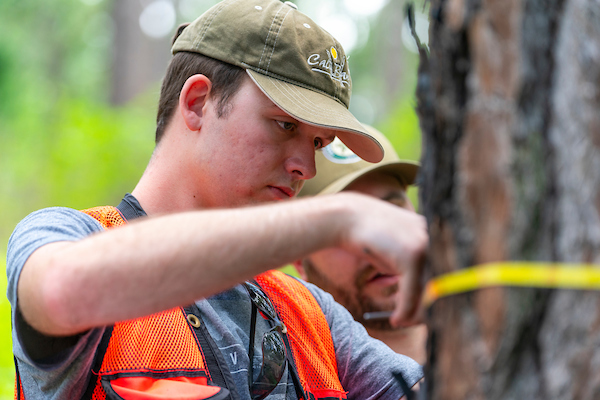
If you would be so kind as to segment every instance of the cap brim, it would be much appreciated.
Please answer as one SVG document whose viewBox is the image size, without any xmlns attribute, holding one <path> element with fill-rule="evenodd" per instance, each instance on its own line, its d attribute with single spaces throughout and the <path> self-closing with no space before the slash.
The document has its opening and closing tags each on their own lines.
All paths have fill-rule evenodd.
<svg viewBox="0 0 600 400">
<path fill-rule="evenodd" d="M 247 73 L 259 88 L 279 107 L 293 117 L 306 123 L 336 130 L 336 136 L 350 149 L 363 160 L 374 163 L 381 161 L 383 157 L 384 151 L 381 145 L 348 110 L 344 105 L 325 94 L 320 93 L 274 78 L 259 73 L 250 69 L 246 69 Z"/>
<path fill-rule="evenodd" d="M 404 184 L 409 185 L 414 184 L 419 168 L 419 164 L 405 161 L 397 161 L 393 162 L 375 165 L 371 167 L 365 168 L 343 176 L 330 184 L 318 193 L 318 195 L 330 194 L 337 193 L 343 190 L 355 180 L 362 176 L 375 171 L 388 173 L 399 178 Z"/>
</svg>

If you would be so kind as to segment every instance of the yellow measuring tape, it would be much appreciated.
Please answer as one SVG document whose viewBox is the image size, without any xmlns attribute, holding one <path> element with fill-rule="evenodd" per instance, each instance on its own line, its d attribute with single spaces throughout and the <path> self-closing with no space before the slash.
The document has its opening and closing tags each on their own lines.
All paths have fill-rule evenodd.
<svg viewBox="0 0 600 400">
<path fill-rule="evenodd" d="M 427 308 L 439 298 L 483 288 L 499 286 L 533 287 L 544 288 L 556 288 L 600 290 L 600 265 L 585 264 L 552 263 L 536 262 L 499 262 L 486 264 L 441 275 L 429 281 L 426 286 L 424 296 L 424 303 Z"/>
</svg>

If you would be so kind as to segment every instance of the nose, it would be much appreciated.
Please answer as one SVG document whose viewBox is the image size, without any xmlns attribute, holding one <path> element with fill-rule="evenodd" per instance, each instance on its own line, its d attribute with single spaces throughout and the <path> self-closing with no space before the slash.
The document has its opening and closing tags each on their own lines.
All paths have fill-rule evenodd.
<svg viewBox="0 0 600 400">
<path fill-rule="evenodd" d="M 296 144 L 291 150 L 291 156 L 286 161 L 286 170 L 296 179 L 306 180 L 312 178 L 316 175 L 315 156 L 315 151 L 313 141 L 309 145 L 300 146 Z"/>
</svg>

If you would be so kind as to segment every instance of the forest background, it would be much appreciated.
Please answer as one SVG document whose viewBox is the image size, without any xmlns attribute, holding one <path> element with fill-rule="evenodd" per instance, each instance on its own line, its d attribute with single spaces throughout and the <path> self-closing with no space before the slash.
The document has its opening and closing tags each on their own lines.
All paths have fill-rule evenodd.
<svg viewBox="0 0 600 400">
<path fill-rule="evenodd" d="M 0 8 L 0 268 L 5 271 L 6 245 L 14 226 L 30 212 L 43 207 L 64 206 L 79 209 L 108 204 L 117 205 L 124 193 L 132 190 L 147 164 L 154 146 L 154 122 L 161 78 L 170 58 L 170 39 L 177 25 L 192 20 L 214 4 L 214 0 L 1 0 Z M 414 100 L 418 60 L 404 15 L 404 0 L 296 0 L 300 9 L 336 36 L 347 50 L 353 81 L 351 109 L 360 120 L 378 128 L 389 138 L 403 159 L 419 160 L 421 142 Z M 14 365 L 12 353 L 10 307 L 5 296 L 0 296 L 0 400 L 13 399 Z M 422 42 L 427 39 L 427 18 L 417 13 L 417 26 Z M 6 275 L 0 274 L 0 290 L 6 293 Z M 416 190 L 409 193 L 416 205 Z"/>
</svg>

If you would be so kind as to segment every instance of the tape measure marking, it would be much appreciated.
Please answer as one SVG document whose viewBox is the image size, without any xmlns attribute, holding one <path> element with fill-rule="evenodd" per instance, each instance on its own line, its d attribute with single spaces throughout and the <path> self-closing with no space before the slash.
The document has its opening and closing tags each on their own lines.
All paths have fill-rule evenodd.
<svg viewBox="0 0 600 400">
<path fill-rule="evenodd" d="M 439 298 L 483 288 L 502 286 L 549 288 L 561 288 L 591 290 L 600 290 L 600 266 L 592 264 L 578 264 L 539 262 L 500 262 L 481 265 L 441 275 L 429 281 L 426 286 L 424 296 L 424 303 L 427 308 Z"/>
</svg>

